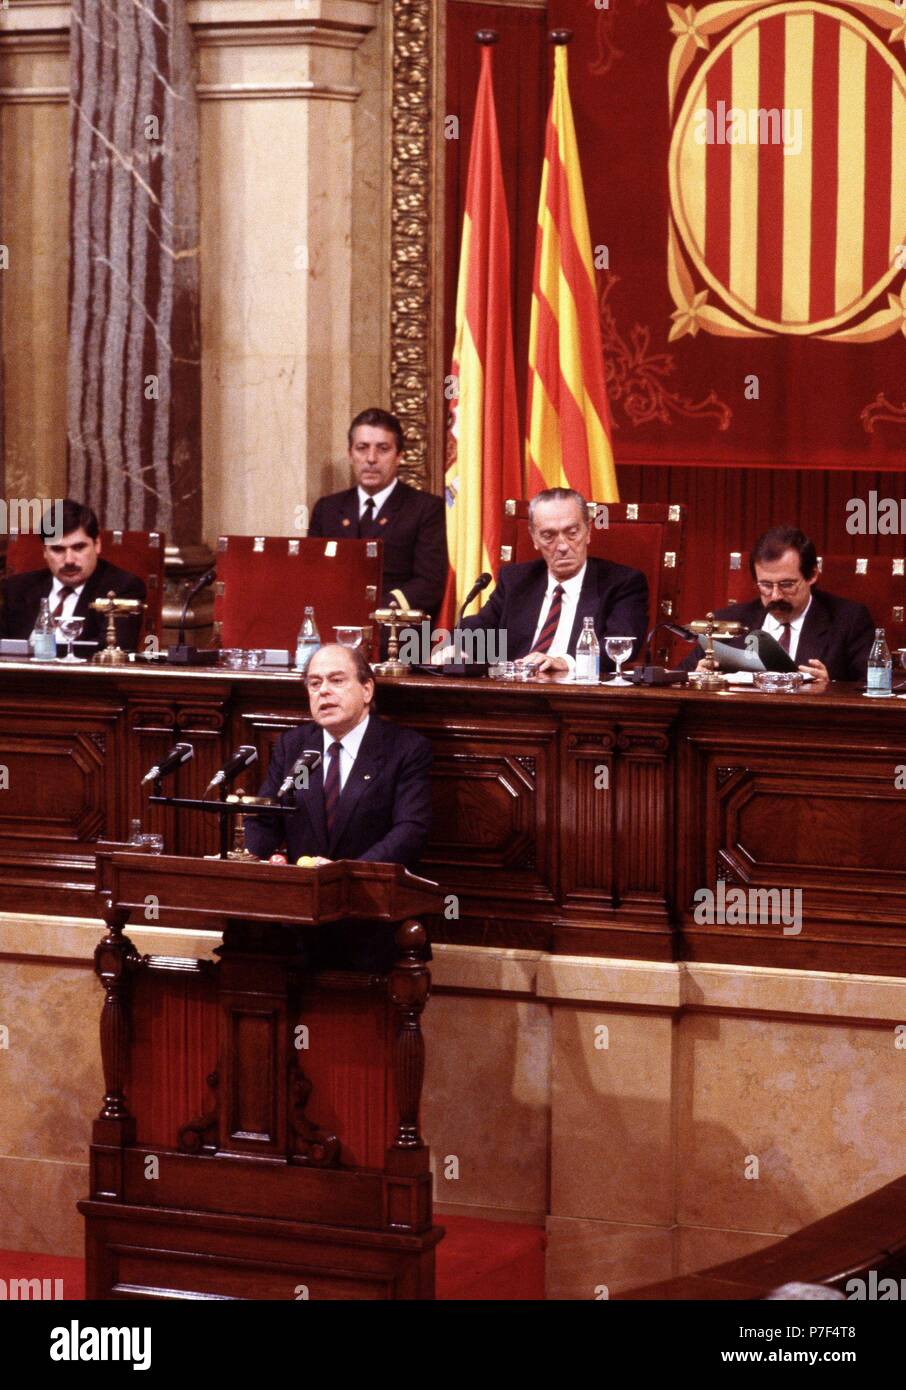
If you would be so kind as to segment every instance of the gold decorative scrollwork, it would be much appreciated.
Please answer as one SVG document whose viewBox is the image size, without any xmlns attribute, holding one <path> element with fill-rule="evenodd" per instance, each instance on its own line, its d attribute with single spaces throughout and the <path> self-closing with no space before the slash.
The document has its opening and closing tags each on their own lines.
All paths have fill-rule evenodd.
<svg viewBox="0 0 906 1390">
<path fill-rule="evenodd" d="M 437 19 L 437 0 L 392 0 L 392 34 L 390 292 L 390 406 L 401 421 L 408 442 L 402 474 L 407 482 L 422 488 L 431 486 L 430 445 L 435 394 L 432 389 L 434 296 L 432 278 L 435 266 L 434 109 L 434 47 Z"/>
</svg>

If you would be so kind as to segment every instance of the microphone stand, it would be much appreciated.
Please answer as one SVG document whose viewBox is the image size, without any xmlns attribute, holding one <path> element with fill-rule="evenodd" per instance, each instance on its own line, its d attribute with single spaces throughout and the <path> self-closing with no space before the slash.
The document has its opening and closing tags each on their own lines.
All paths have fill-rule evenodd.
<svg viewBox="0 0 906 1390">
<path fill-rule="evenodd" d="M 167 664 L 190 666 L 208 666 L 216 664 L 218 657 L 217 650 L 204 651 L 186 644 L 185 626 L 189 605 L 194 598 L 216 578 L 216 568 L 211 568 L 188 591 L 182 609 L 179 628 L 177 645 L 167 648 Z"/>
</svg>

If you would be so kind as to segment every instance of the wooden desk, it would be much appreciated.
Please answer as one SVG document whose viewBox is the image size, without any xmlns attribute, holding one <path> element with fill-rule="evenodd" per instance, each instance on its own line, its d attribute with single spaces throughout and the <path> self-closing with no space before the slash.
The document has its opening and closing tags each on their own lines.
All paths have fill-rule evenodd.
<svg viewBox="0 0 906 1390">
<path fill-rule="evenodd" d="M 906 975 L 906 789 L 897 788 L 897 768 L 906 766 L 906 700 L 873 701 L 846 687 L 779 698 L 747 693 L 708 696 L 695 691 L 588 688 L 542 681 L 511 685 L 426 678 L 377 683 L 380 712 L 422 730 L 434 744 L 435 830 L 422 870 L 457 900 L 459 916 L 434 922 L 435 939 L 552 949 L 560 952 L 668 960 L 679 958 Z M 298 676 L 159 670 L 43 667 L 4 662 L 0 670 L 0 763 L 9 769 L 9 785 L 0 798 L 0 908 L 95 915 L 93 839 L 125 839 L 132 816 L 163 832 L 169 853 L 213 853 L 215 827 L 149 808 L 138 783 L 176 737 L 193 743 L 196 757 L 174 779 L 180 793 L 196 796 L 239 743 L 256 742 L 264 767 L 275 737 L 306 714 L 305 693 Z M 802 932 L 786 935 L 781 924 L 701 925 L 694 921 L 695 891 L 731 887 L 802 891 Z"/>
</svg>

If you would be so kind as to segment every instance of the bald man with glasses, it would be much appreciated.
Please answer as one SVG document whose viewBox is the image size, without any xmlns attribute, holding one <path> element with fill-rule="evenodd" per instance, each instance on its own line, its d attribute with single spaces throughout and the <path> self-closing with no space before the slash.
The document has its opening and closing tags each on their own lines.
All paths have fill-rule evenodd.
<svg viewBox="0 0 906 1390">
<path fill-rule="evenodd" d="M 815 544 L 800 530 L 790 526 L 778 526 L 761 535 L 750 553 L 750 566 L 758 597 L 717 611 L 718 619 L 741 622 L 748 630 L 761 629 L 774 638 L 802 672 L 808 672 L 820 680 L 865 681 L 869 654 L 876 634 L 873 620 L 865 605 L 833 595 L 816 587 L 819 576 Z M 700 663 L 698 653 L 694 652 L 682 664 L 689 669 Z"/>
</svg>

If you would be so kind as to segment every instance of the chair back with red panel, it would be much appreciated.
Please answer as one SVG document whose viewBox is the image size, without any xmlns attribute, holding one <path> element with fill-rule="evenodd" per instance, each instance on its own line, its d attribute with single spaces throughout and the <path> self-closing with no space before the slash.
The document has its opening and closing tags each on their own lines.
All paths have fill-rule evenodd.
<svg viewBox="0 0 906 1390">
<path fill-rule="evenodd" d="M 589 554 L 640 570 L 646 577 L 649 589 L 649 626 L 678 616 L 682 573 L 684 508 L 678 504 L 642 503 L 602 503 L 588 502 L 590 534 Z M 505 504 L 501 536 L 500 559 L 502 563 L 530 561 L 539 558 L 528 528 L 528 501 L 508 500 Z M 653 640 L 652 660 L 660 664 L 669 664 L 670 642 L 668 635 L 660 632 Z"/>
<path fill-rule="evenodd" d="M 101 529 L 101 555 L 112 564 L 140 578 L 146 586 L 147 596 L 141 631 L 142 639 L 151 634 L 160 642 L 161 634 L 164 580 L 165 537 L 161 532 L 130 531 Z M 10 576 L 44 568 L 43 541 L 40 535 L 32 533 L 12 533 L 9 538 L 6 554 L 6 571 Z"/>
<path fill-rule="evenodd" d="M 819 579 L 818 587 L 840 597 L 863 603 L 871 613 L 874 625 L 885 629 L 888 645 L 893 649 L 906 646 L 906 562 L 903 558 L 886 556 L 858 557 L 851 555 L 818 556 Z M 732 603 L 748 601 L 757 594 L 749 566 L 749 552 L 731 552 L 730 558 L 727 602 Z"/>
<path fill-rule="evenodd" d="M 366 629 L 364 649 L 376 655 L 380 635 L 370 618 L 381 594 L 382 542 L 373 540 L 333 540 L 230 535 L 218 538 L 215 598 L 215 633 L 220 646 L 228 648 L 272 648 L 294 650 L 305 607 L 312 605 L 322 642 L 334 640 L 333 625 L 357 625 Z"/>
</svg>

